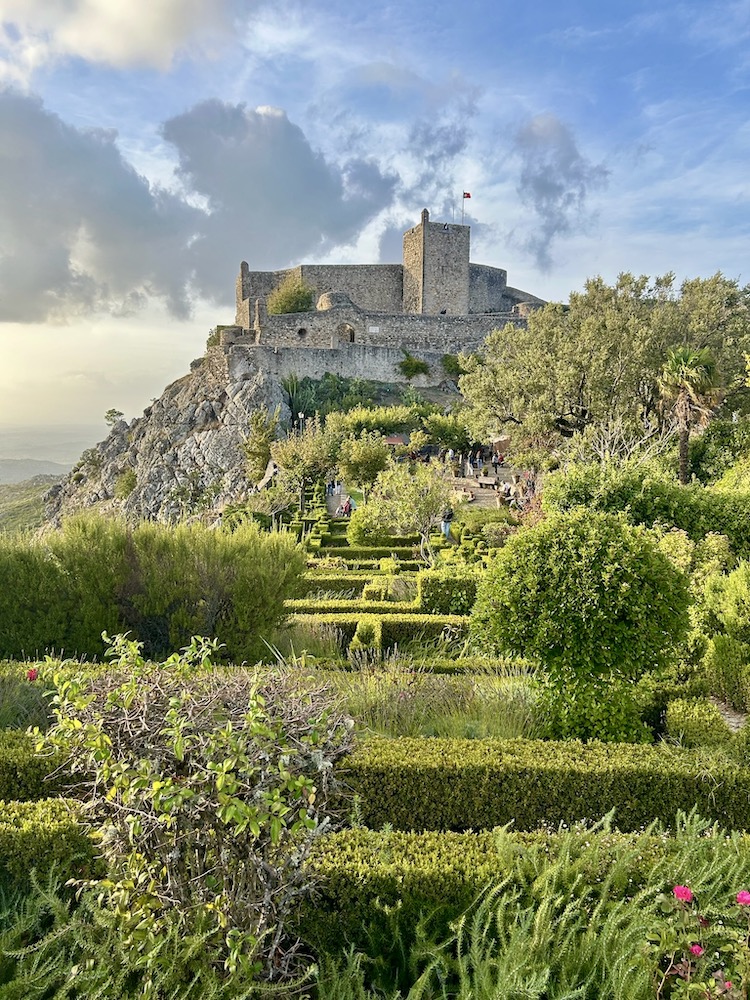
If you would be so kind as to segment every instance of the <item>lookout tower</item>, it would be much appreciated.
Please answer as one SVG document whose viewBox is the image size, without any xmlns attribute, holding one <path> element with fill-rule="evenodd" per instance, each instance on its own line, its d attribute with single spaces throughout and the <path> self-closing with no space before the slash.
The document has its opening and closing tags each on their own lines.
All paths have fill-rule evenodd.
<svg viewBox="0 0 750 1000">
<path fill-rule="evenodd" d="M 405 232 L 403 240 L 403 309 L 405 313 L 461 315 L 469 313 L 470 226 L 430 222 L 428 209 L 423 209 L 420 224 Z"/>
</svg>

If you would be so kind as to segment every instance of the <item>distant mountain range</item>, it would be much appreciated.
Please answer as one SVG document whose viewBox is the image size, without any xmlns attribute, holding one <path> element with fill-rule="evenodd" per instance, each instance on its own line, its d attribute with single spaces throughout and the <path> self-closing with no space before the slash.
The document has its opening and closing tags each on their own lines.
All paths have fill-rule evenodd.
<svg viewBox="0 0 750 1000">
<path fill-rule="evenodd" d="M 38 476 L 62 476 L 69 472 L 72 467 L 70 464 L 62 464 L 57 462 L 29 459 L 0 459 L 0 485 L 21 483 Z"/>
</svg>

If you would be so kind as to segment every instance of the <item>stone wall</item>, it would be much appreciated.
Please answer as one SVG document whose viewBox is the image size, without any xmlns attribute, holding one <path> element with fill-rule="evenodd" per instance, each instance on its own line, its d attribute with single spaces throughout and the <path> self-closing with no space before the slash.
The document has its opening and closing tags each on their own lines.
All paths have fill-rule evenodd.
<svg viewBox="0 0 750 1000">
<path fill-rule="evenodd" d="M 424 252 L 423 227 L 425 220 L 429 219 L 429 214 L 425 208 L 422 214 L 422 224 L 405 231 L 403 239 L 403 312 L 411 314 L 422 313 L 422 296 L 424 272 Z"/>
<path fill-rule="evenodd" d="M 367 313 L 350 303 L 327 310 L 267 317 L 260 332 L 245 333 L 240 327 L 225 328 L 220 336 L 223 345 L 237 344 L 262 347 L 292 349 L 305 353 L 310 349 L 329 350 L 361 345 L 405 349 L 409 351 L 431 350 L 442 353 L 476 350 L 492 330 L 511 322 L 519 326 L 524 324 L 524 318 L 514 313 L 501 313 L 453 316 L 398 315 L 383 313 Z"/>
<path fill-rule="evenodd" d="M 424 244 L 423 259 L 422 313 L 429 315 L 447 314 L 452 315 L 465 315 L 469 313 L 469 278 L 470 226 L 424 221 L 422 227 Z"/>
<path fill-rule="evenodd" d="M 327 349 L 313 348 L 303 351 L 290 347 L 270 348 L 261 346 L 249 348 L 236 344 L 228 347 L 231 367 L 236 370 L 242 367 L 244 355 L 250 355 L 253 367 L 257 367 L 273 379 L 279 380 L 293 374 L 301 378 L 308 377 L 319 380 L 327 372 L 346 377 L 402 384 L 411 384 L 418 388 L 439 385 L 450 378 L 443 369 L 441 364 L 442 352 L 434 351 L 419 351 L 419 357 L 430 364 L 430 372 L 426 375 L 417 376 L 410 381 L 405 379 L 396 366 L 405 358 L 400 349 L 357 344 L 341 349 Z"/>
<path fill-rule="evenodd" d="M 505 296 L 507 284 L 507 272 L 502 269 L 483 265 L 469 264 L 469 304 L 468 313 L 486 313 L 500 311 L 505 308 Z"/>
</svg>

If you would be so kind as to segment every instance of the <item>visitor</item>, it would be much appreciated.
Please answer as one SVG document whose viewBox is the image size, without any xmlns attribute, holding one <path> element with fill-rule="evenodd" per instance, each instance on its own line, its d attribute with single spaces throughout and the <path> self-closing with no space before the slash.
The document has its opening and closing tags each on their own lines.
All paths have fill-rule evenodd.
<svg viewBox="0 0 750 1000">
<path fill-rule="evenodd" d="M 447 507 L 442 514 L 441 525 L 441 531 L 445 538 L 450 541 L 451 539 L 451 523 L 454 516 L 454 512 L 451 507 Z"/>
<path fill-rule="evenodd" d="M 499 466 L 501 461 L 501 457 L 498 451 L 494 450 L 492 457 L 492 462 L 493 468 L 495 475 L 497 475 Z"/>
<path fill-rule="evenodd" d="M 350 497 L 347 497 L 344 502 L 342 506 L 342 512 L 343 516 L 347 517 L 351 515 L 352 509 L 352 502 Z"/>
</svg>

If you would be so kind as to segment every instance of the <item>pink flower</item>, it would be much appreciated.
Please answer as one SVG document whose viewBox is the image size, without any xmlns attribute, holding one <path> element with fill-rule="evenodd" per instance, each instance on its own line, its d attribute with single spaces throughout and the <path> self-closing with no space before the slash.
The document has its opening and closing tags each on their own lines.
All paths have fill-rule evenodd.
<svg viewBox="0 0 750 1000">
<path fill-rule="evenodd" d="M 750 904 L 750 891 L 744 890 L 738 892 L 736 898 L 738 904 L 745 906 Z"/>
<path fill-rule="evenodd" d="M 30 668 L 27 672 L 27 680 L 32 681 L 32 682 L 36 680 L 38 676 L 38 670 L 35 668 Z M 750 900 L 750 894 L 749 896 L 749 902 Z"/>
<path fill-rule="evenodd" d="M 725 981 L 724 984 L 724 989 L 727 990 L 732 989 L 733 985 L 731 981 Z"/>
<path fill-rule="evenodd" d="M 704 949 L 698 944 L 694 944 L 690 946 L 690 952 L 695 956 L 699 956 L 704 953 Z"/>
<path fill-rule="evenodd" d="M 673 893 L 676 899 L 686 902 L 691 902 L 693 899 L 693 894 L 689 887 L 680 885 L 676 885 L 673 889 Z"/>
</svg>

